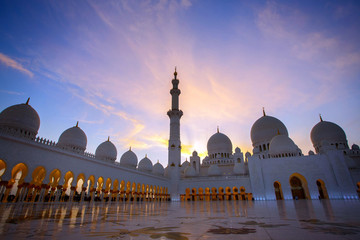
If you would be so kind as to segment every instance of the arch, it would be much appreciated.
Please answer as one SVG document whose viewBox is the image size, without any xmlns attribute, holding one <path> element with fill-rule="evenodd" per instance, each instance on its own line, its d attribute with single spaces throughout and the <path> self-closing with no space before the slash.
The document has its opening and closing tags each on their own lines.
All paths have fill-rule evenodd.
<svg viewBox="0 0 360 240">
<path fill-rule="evenodd" d="M 241 186 L 240 189 L 240 199 L 242 200 L 246 200 L 246 190 L 244 186 Z"/>
<path fill-rule="evenodd" d="M 275 194 L 276 198 L 276 200 L 283 200 L 283 195 L 282 191 L 281 184 L 279 181 L 275 181 L 273 185 L 274 185 Z"/>
<path fill-rule="evenodd" d="M 72 183 L 74 178 L 74 174 L 70 171 L 68 171 L 64 176 L 64 180 L 63 191 L 61 199 L 63 201 L 67 201 L 69 196 L 71 195 L 71 191 Z"/>
<path fill-rule="evenodd" d="M 113 183 L 113 189 L 114 193 L 116 191 L 118 191 L 119 187 L 119 183 L 118 179 L 115 179 Z"/>
<path fill-rule="evenodd" d="M 295 173 L 290 176 L 289 180 L 291 188 L 293 199 L 309 199 L 310 197 L 307 181 L 306 181 L 305 177 L 298 173 Z"/>
<path fill-rule="evenodd" d="M 76 193 L 79 194 L 82 192 L 82 188 L 84 183 L 85 183 L 85 175 L 82 173 L 80 173 L 77 178 L 76 183 Z"/>
<path fill-rule="evenodd" d="M 323 180 L 319 179 L 316 182 L 316 183 L 318 187 L 319 195 L 319 199 L 329 199 L 329 198 L 325 184 Z"/>
<path fill-rule="evenodd" d="M 39 166 L 33 171 L 32 176 L 32 180 L 30 184 L 32 184 L 36 186 L 41 186 L 42 183 L 45 178 L 46 174 L 46 170 L 45 169 L 43 166 Z"/>
<path fill-rule="evenodd" d="M 360 199 L 360 182 L 358 182 L 357 185 L 357 192 Z"/>
<path fill-rule="evenodd" d="M 97 184 L 95 188 L 96 190 L 95 199 L 93 200 L 97 201 L 100 201 L 101 199 L 100 200 L 102 190 L 104 183 L 104 178 L 101 176 L 100 176 L 97 181 Z"/>
<path fill-rule="evenodd" d="M 1 181 L 1 176 L 5 173 L 6 169 L 6 162 L 1 159 L 0 160 L 0 179 Z"/>
<path fill-rule="evenodd" d="M 18 184 L 22 184 L 24 180 L 27 175 L 28 171 L 28 169 L 27 165 L 23 163 L 18 163 L 20 164 L 15 165 L 12 170 L 11 175 L 12 177 L 10 181 L 9 182 L 10 184 L 14 184 L 16 180 L 18 180 Z M 17 177 L 18 175 L 18 179 L 14 179 Z"/>
<path fill-rule="evenodd" d="M 55 188 L 58 184 L 60 180 L 61 176 L 61 174 L 60 170 L 56 169 L 52 170 L 52 171 L 49 176 L 49 185 L 53 188 Z"/>
<path fill-rule="evenodd" d="M 112 182 L 111 178 L 107 178 L 106 182 L 105 183 L 105 191 L 109 191 L 111 188 Z"/>
<path fill-rule="evenodd" d="M 223 187 L 219 187 L 218 196 L 219 200 L 224 200 L 224 191 Z"/>
<path fill-rule="evenodd" d="M 226 187 L 225 190 L 226 200 L 232 200 L 231 195 L 232 195 L 231 190 L 231 188 L 230 187 Z"/>
<path fill-rule="evenodd" d="M 217 200 L 217 190 L 214 186 L 211 190 L 211 199 L 213 200 Z"/>
<path fill-rule="evenodd" d="M 192 201 L 196 201 L 197 199 L 197 189 L 196 188 L 192 188 L 191 193 L 191 199 Z"/>
<path fill-rule="evenodd" d="M 234 200 L 239 200 L 239 195 L 238 188 L 234 186 L 232 189 L 233 193 L 233 196 Z"/>
</svg>

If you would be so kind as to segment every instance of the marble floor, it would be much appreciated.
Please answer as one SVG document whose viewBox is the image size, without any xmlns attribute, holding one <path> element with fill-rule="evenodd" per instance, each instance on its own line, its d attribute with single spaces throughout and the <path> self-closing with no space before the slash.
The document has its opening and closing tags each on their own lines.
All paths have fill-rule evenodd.
<svg viewBox="0 0 360 240">
<path fill-rule="evenodd" d="M 20 204 L 0 203 L 0 239 L 139 239 L 172 239 L 176 240 L 197 239 L 324 239 L 360 239 L 360 201 L 356 200 L 316 200 L 312 201 L 308 200 L 288 201 L 229 201 L 189 202 L 149 202 L 105 203 L 26 203 Z"/>
</svg>

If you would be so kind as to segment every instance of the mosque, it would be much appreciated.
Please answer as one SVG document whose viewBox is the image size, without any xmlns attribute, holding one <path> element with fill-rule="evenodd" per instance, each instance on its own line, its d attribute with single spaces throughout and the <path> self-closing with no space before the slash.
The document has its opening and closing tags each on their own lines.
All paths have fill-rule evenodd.
<svg viewBox="0 0 360 240">
<path fill-rule="evenodd" d="M 113 143 L 108 139 L 99 145 L 94 154 L 86 152 L 87 136 L 78 124 L 64 131 L 56 142 L 50 141 L 37 135 L 40 124 L 40 119 L 35 109 L 30 106 L 29 100 L 24 104 L 13 105 L 3 110 L 0 115 L 0 201 L 5 202 L 98 201 L 181 201 L 262 200 L 300 199 L 359 199 L 360 189 L 360 153 L 359 146 L 354 144 L 349 148 L 345 132 L 337 124 L 321 120 L 312 129 L 310 135 L 314 150 L 305 155 L 289 137 L 287 128 L 280 120 L 265 113 L 254 123 L 250 131 L 253 153 L 244 153 L 237 146 L 233 152 L 232 142 L 226 135 L 218 130 L 207 142 L 207 156 L 201 159 L 195 150 L 188 161 L 181 163 L 180 120 L 183 114 L 179 107 L 179 80 L 175 71 L 170 92 L 172 97 L 171 108 L 167 113 L 170 119 L 170 137 L 168 143 L 168 164 L 165 168 L 158 162 L 154 164 L 147 156 L 140 160 L 131 148 L 120 156 L 120 162 L 116 162 L 117 150 Z"/>
</svg>

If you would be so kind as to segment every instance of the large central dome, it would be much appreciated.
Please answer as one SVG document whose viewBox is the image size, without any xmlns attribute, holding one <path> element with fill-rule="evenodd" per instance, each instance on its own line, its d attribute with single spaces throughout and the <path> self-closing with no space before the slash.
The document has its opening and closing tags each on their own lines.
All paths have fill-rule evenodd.
<svg viewBox="0 0 360 240">
<path fill-rule="evenodd" d="M 273 137 L 279 134 L 280 135 L 284 135 L 288 136 L 288 132 L 284 124 L 278 119 L 274 117 L 270 116 L 264 115 L 255 122 L 252 126 L 250 136 L 251 134 L 251 140 L 254 147 L 260 144 L 265 143 L 269 143 Z"/>
<path fill-rule="evenodd" d="M 213 135 L 212 135 L 208 141 L 207 145 L 208 155 L 210 156 L 213 154 L 218 154 L 225 153 L 232 154 L 232 142 L 225 134 L 218 132 Z"/>
</svg>

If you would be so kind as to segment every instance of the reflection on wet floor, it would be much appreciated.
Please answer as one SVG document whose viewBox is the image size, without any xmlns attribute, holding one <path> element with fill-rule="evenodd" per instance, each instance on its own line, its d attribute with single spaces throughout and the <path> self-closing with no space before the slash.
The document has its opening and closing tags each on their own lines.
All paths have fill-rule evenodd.
<svg viewBox="0 0 360 240">
<path fill-rule="evenodd" d="M 340 236 L 346 236 L 346 239 L 360 239 L 360 201 L 316 201 L 300 200 L 298 201 L 224 201 L 178 202 L 141 202 L 115 203 L 46 203 L 0 204 L 0 238 L 14 238 L 46 239 L 50 236 L 55 238 L 62 237 L 80 238 L 143 239 L 219 239 L 220 234 L 229 239 L 238 239 L 243 235 L 252 236 L 256 239 L 295 239 L 299 236 L 306 236 L 310 239 L 336 239 Z"/>
</svg>

